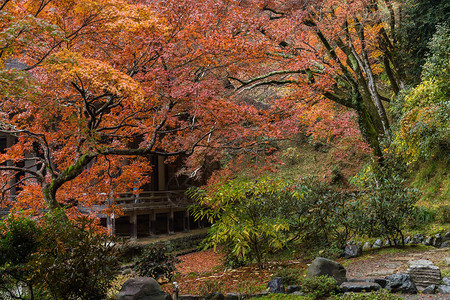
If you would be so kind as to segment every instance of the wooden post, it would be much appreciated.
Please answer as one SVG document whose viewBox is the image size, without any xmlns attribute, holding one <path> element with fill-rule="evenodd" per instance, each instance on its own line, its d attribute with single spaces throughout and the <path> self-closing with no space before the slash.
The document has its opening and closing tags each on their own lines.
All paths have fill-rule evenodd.
<svg viewBox="0 0 450 300">
<path fill-rule="evenodd" d="M 130 217 L 130 236 L 132 239 L 136 239 L 137 237 L 137 215 L 134 211 Z"/>
<path fill-rule="evenodd" d="M 168 233 L 170 234 L 174 234 L 174 213 L 172 208 L 171 208 L 169 213 L 168 214 L 168 224 L 167 222 L 168 229 Z"/>
<path fill-rule="evenodd" d="M 152 236 L 156 235 L 156 214 L 154 210 L 152 210 L 149 216 L 149 235 Z"/>
<path fill-rule="evenodd" d="M 184 232 L 189 232 L 190 230 L 190 219 L 189 212 L 190 211 L 186 210 L 184 216 L 184 229 L 183 227 Z"/>
<path fill-rule="evenodd" d="M 115 235 L 115 218 L 114 214 L 107 216 L 107 229 L 109 234 L 111 235 Z"/>
<path fill-rule="evenodd" d="M 158 185 L 158 189 L 159 191 L 163 191 L 166 190 L 166 179 L 164 159 L 166 159 L 162 156 L 157 156 L 157 163 Z"/>
</svg>

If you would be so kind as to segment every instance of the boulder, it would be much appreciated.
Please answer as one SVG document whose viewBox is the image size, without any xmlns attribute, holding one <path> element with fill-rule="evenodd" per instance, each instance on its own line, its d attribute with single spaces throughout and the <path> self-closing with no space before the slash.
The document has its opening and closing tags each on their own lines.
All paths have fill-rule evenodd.
<svg viewBox="0 0 450 300">
<path fill-rule="evenodd" d="M 424 235 L 422 234 L 415 234 L 413 238 L 413 243 L 416 244 L 422 243 L 424 239 Z"/>
<path fill-rule="evenodd" d="M 431 285 L 439 285 L 441 280 L 441 273 L 439 267 L 435 266 L 431 261 L 427 260 L 418 260 L 414 261 L 410 261 L 410 265 L 406 272 L 414 283 L 418 291 L 422 291 L 426 288 Z"/>
<path fill-rule="evenodd" d="M 297 285 L 290 285 L 286 287 L 286 293 L 289 294 L 296 292 L 301 290 L 301 286 Z"/>
<path fill-rule="evenodd" d="M 317 257 L 311 264 L 308 269 L 306 276 L 306 278 L 312 278 L 318 276 L 327 275 L 335 278 L 338 284 L 339 285 L 346 281 L 347 281 L 345 268 L 340 264 L 334 261 L 321 257 Z"/>
<path fill-rule="evenodd" d="M 378 284 L 373 282 L 357 282 L 351 281 L 353 282 L 345 282 L 340 285 L 340 288 L 342 292 L 353 292 L 357 293 L 362 292 L 368 292 L 381 290 L 382 287 Z"/>
<path fill-rule="evenodd" d="M 435 247 L 440 247 L 443 241 L 442 237 L 440 233 L 436 234 L 434 238 L 432 246 L 433 245 Z"/>
<path fill-rule="evenodd" d="M 382 247 L 382 243 L 381 239 L 377 239 L 374 243 L 372 247 L 373 248 L 380 248 Z"/>
<path fill-rule="evenodd" d="M 371 247 L 371 243 L 367 242 L 365 242 L 362 248 L 362 250 L 367 251 L 365 250 L 370 250 L 372 246 Z"/>
<path fill-rule="evenodd" d="M 386 277 L 387 282 L 386 289 L 394 293 L 401 292 L 399 293 L 415 294 L 417 293 L 417 289 L 414 283 L 408 274 L 394 274 Z"/>
<path fill-rule="evenodd" d="M 434 285 L 431 285 L 427 287 L 424 290 L 423 288 L 422 294 L 435 294 L 436 290 L 436 285 L 432 284 Z"/>
<path fill-rule="evenodd" d="M 382 287 L 380 288 L 385 288 L 385 287 L 387 284 L 387 280 L 382 278 L 370 278 L 366 279 L 349 279 L 348 282 L 361 282 L 372 283 L 376 283 L 380 285 Z"/>
<path fill-rule="evenodd" d="M 410 236 L 406 237 L 404 240 L 404 244 L 406 245 L 407 244 L 411 244 L 412 242 L 412 240 Z"/>
<path fill-rule="evenodd" d="M 450 277 L 444 277 L 443 276 L 442 281 L 444 284 L 445 285 L 449 285 L 450 287 Z"/>
<path fill-rule="evenodd" d="M 378 278 L 374 278 L 376 279 L 370 279 L 374 282 L 378 284 L 383 288 L 385 288 L 388 282 L 386 279 Z"/>
<path fill-rule="evenodd" d="M 424 241 L 423 244 L 425 245 L 429 245 L 429 246 L 433 245 L 434 239 L 435 238 L 427 236 Z"/>
<path fill-rule="evenodd" d="M 285 289 L 281 277 L 275 277 L 275 278 L 269 281 L 267 287 L 268 291 L 271 293 L 285 293 Z"/>
<path fill-rule="evenodd" d="M 201 298 L 199 295 L 181 295 L 177 298 L 180 300 L 201 300 L 202 296 Z"/>
<path fill-rule="evenodd" d="M 115 298 L 118 300 L 165 300 L 166 297 L 160 286 L 156 280 L 152 278 L 148 277 L 138 277 L 129 279 L 124 283 L 120 291 Z"/>
<path fill-rule="evenodd" d="M 358 257 L 362 255 L 362 247 L 358 246 L 360 245 L 352 244 L 354 245 L 347 245 L 345 248 L 345 253 L 344 251 L 345 258 L 349 259 L 350 258 L 354 258 Z"/>
<path fill-rule="evenodd" d="M 237 300 L 241 299 L 241 294 L 235 293 L 228 293 L 226 294 L 224 299 L 227 300 Z"/>
<path fill-rule="evenodd" d="M 256 298 L 265 297 L 269 295 L 269 293 L 267 292 L 262 292 L 258 293 L 245 296 L 242 297 L 246 298 Z"/>
<path fill-rule="evenodd" d="M 450 246 L 450 241 L 444 241 L 440 246 L 440 248 L 449 248 Z"/>
<path fill-rule="evenodd" d="M 443 237 L 443 241 L 447 241 L 450 240 L 450 231 L 449 231 L 445 233 Z"/>
<path fill-rule="evenodd" d="M 450 286 L 448 285 L 440 285 L 438 288 L 437 292 L 443 294 L 450 294 Z"/>
<path fill-rule="evenodd" d="M 212 293 L 208 294 L 205 298 L 207 300 L 224 300 L 225 297 L 224 296 L 222 293 Z"/>
</svg>

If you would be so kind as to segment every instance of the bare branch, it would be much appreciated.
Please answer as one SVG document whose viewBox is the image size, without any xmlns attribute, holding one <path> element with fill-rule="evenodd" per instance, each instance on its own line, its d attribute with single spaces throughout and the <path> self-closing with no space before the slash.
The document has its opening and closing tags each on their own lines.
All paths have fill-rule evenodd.
<svg viewBox="0 0 450 300">
<path fill-rule="evenodd" d="M 37 178 L 40 182 L 44 181 L 44 179 L 43 175 L 38 173 L 38 172 L 31 170 L 27 168 L 18 167 L 14 166 L 1 166 L 0 164 L 0 170 L 8 171 L 8 170 L 20 172 L 28 173 L 32 175 Z"/>
<path fill-rule="evenodd" d="M 237 81 L 242 85 L 235 89 L 239 90 L 251 84 L 268 78 L 274 76 L 280 75 L 299 74 L 306 74 L 307 70 L 282 70 L 280 71 L 275 71 L 267 73 L 263 75 L 252 78 L 248 80 L 241 80 L 234 77 L 228 77 L 229 79 Z"/>
</svg>

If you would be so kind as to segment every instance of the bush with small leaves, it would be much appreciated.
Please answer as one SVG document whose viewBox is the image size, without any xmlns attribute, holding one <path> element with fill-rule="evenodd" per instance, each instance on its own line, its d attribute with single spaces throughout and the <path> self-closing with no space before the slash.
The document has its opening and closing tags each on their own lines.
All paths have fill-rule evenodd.
<svg viewBox="0 0 450 300">
<path fill-rule="evenodd" d="M 161 242 L 149 246 L 140 257 L 136 260 L 134 267 L 135 271 L 141 276 L 145 276 L 152 277 L 156 279 L 161 276 L 162 276 L 170 280 L 173 278 L 176 268 L 176 264 L 179 260 L 172 254 L 171 255 L 172 250 L 169 243 Z"/>
<path fill-rule="evenodd" d="M 95 225 L 95 220 L 85 217 L 79 217 L 72 220 L 68 219 L 64 211 L 54 211 L 39 219 L 32 219 L 28 217 L 19 215 L 10 215 L 7 220 L 0 223 L 0 299 L 6 292 L 9 296 L 5 299 L 81 299 L 86 300 L 105 299 L 107 292 L 117 274 L 119 263 L 118 241 L 102 231 Z"/>
<path fill-rule="evenodd" d="M 120 252 L 119 247 L 119 241 L 97 227 L 95 220 L 87 217 L 79 217 L 69 221 L 63 211 L 56 211 L 44 217 L 40 226 L 43 232 L 39 251 L 34 255 L 37 262 L 36 275 L 45 285 L 45 289 L 53 299 L 81 299 L 86 300 L 105 299 L 107 292 L 118 273 Z"/>
<path fill-rule="evenodd" d="M 386 290 L 382 290 L 378 292 L 364 293 L 347 293 L 343 295 L 338 296 L 334 296 L 329 300 L 402 300 L 403 298 L 394 294 L 388 293 L 390 292 Z"/>
<path fill-rule="evenodd" d="M 276 277 L 281 277 L 282 281 L 285 286 L 290 285 L 295 285 L 299 284 L 300 278 L 302 272 L 300 269 L 291 267 L 289 268 L 284 268 L 280 269 L 277 271 L 275 273 L 272 277 L 272 279 Z"/>
<path fill-rule="evenodd" d="M 32 263 L 34 253 L 38 250 L 40 243 L 39 241 L 41 232 L 36 223 L 32 220 L 22 215 L 18 215 L 10 214 L 7 219 L 0 221 L 0 300 L 3 294 L 11 295 L 11 298 L 18 297 L 17 291 L 24 290 L 21 294 L 24 296 L 33 295 L 37 282 L 34 276 L 34 268 L 30 267 Z"/>
<path fill-rule="evenodd" d="M 305 278 L 302 283 L 302 291 L 305 295 L 309 296 L 313 299 L 321 299 L 335 294 L 338 290 L 338 286 L 336 280 L 332 277 L 325 275 L 311 278 Z"/>
</svg>

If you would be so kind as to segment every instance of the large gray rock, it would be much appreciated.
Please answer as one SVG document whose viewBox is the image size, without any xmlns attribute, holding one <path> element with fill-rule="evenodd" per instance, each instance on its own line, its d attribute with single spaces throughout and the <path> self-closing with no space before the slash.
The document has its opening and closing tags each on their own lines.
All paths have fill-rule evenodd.
<svg viewBox="0 0 450 300">
<path fill-rule="evenodd" d="M 202 298 L 201 296 L 197 295 L 182 295 L 178 296 L 178 299 L 181 300 L 201 300 Z"/>
<path fill-rule="evenodd" d="M 431 261 L 427 260 L 417 260 L 415 261 L 410 261 L 410 265 L 406 272 L 406 273 L 410 275 L 411 279 L 415 284 L 418 291 L 422 291 L 426 288 L 431 285 L 439 285 L 441 280 L 441 273 L 439 267 L 435 266 Z"/>
<path fill-rule="evenodd" d="M 351 278 L 353 279 L 349 279 L 348 282 L 361 282 L 372 283 L 376 283 L 380 285 L 382 287 L 380 288 L 385 288 L 385 287 L 387 284 L 387 280 L 382 278 L 367 278 L 363 279 L 355 278 Z"/>
<path fill-rule="evenodd" d="M 443 241 L 447 241 L 450 240 L 450 231 L 449 231 L 445 233 L 443 237 Z"/>
<path fill-rule="evenodd" d="M 270 280 L 267 286 L 269 292 L 274 293 L 284 293 L 285 291 L 285 289 L 281 277 L 275 277 L 274 279 Z"/>
<path fill-rule="evenodd" d="M 347 281 L 345 268 L 340 264 L 334 261 L 321 257 L 317 257 L 311 264 L 308 269 L 306 276 L 306 278 L 311 278 L 324 275 L 327 275 L 335 278 L 338 284 L 339 285 L 346 281 Z"/>
<path fill-rule="evenodd" d="M 413 242 L 414 244 L 418 244 L 422 243 L 424 239 L 424 235 L 422 234 L 415 234 L 413 238 Z"/>
<path fill-rule="evenodd" d="M 226 294 L 224 299 L 227 300 L 237 300 L 241 299 L 242 295 L 241 297 L 241 294 L 235 293 L 228 293 Z"/>
<path fill-rule="evenodd" d="M 353 292 L 357 293 L 362 292 L 368 292 L 381 290 L 381 286 L 379 284 L 372 282 L 356 282 L 352 281 L 354 282 L 345 282 L 340 285 L 340 288 L 342 292 Z"/>
<path fill-rule="evenodd" d="M 362 250 L 367 251 L 365 250 L 370 250 L 372 246 L 371 243 L 367 242 L 365 242 L 362 248 Z"/>
<path fill-rule="evenodd" d="M 423 288 L 422 294 L 435 294 L 437 286 L 436 288 L 436 285 L 431 285 L 429 286 L 424 289 Z"/>
<path fill-rule="evenodd" d="M 440 248 L 449 248 L 450 246 L 450 241 L 444 241 L 440 246 Z"/>
<path fill-rule="evenodd" d="M 289 294 L 296 292 L 301 290 L 301 286 L 297 285 L 288 285 L 286 288 L 286 293 Z"/>
<path fill-rule="evenodd" d="M 445 294 L 450 294 L 450 286 L 446 285 L 440 285 L 438 288 L 438 293 Z"/>
<path fill-rule="evenodd" d="M 225 296 L 221 293 L 212 293 L 208 294 L 205 298 L 207 300 L 224 300 L 225 298 Z"/>
<path fill-rule="evenodd" d="M 433 246 L 436 247 L 440 247 L 443 241 L 443 239 L 440 233 L 439 233 L 435 235 L 433 242 Z"/>
<path fill-rule="evenodd" d="M 345 252 L 344 254 L 347 259 L 351 258 L 355 258 L 361 256 L 362 254 L 362 247 L 359 247 L 361 246 L 354 244 L 350 244 L 352 245 L 347 245 L 345 248 Z"/>
<path fill-rule="evenodd" d="M 388 282 L 385 288 L 394 293 L 401 292 L 399 293 L 415 294 L 417 293 L 417 289 L 414 283 L 408 274 L 392 274 L 394 275 L 387 276 L 386 279 Z"/>
<path fill-rule="evenodd" d="M 148 277 L 138 277 L 129 279 L 124 283 L 120 291 L 115 298 L 118 300 L 165 300 L 165 294 L 156 280 L 152 278 Z"/>
<path fill-rule="evenodd" d="M 434 238 L 432 237 L 427 236 L 424 241 L 423 244 L 425 245 L 432 246 L 434 242 Z"/>
<path fill-rule="evenodd" d="M 450 287 L 450 277 L 443 277 L 442 280 L 444 284 L 445 285 L 449 285 Z"/>
<path fill-rule="evenodd" d="M 374 243 L 372 247 L 373 248 L 380 248 L 382 247 L 382 243 L 381 239 L 377 239 Z"/>
</svg>

